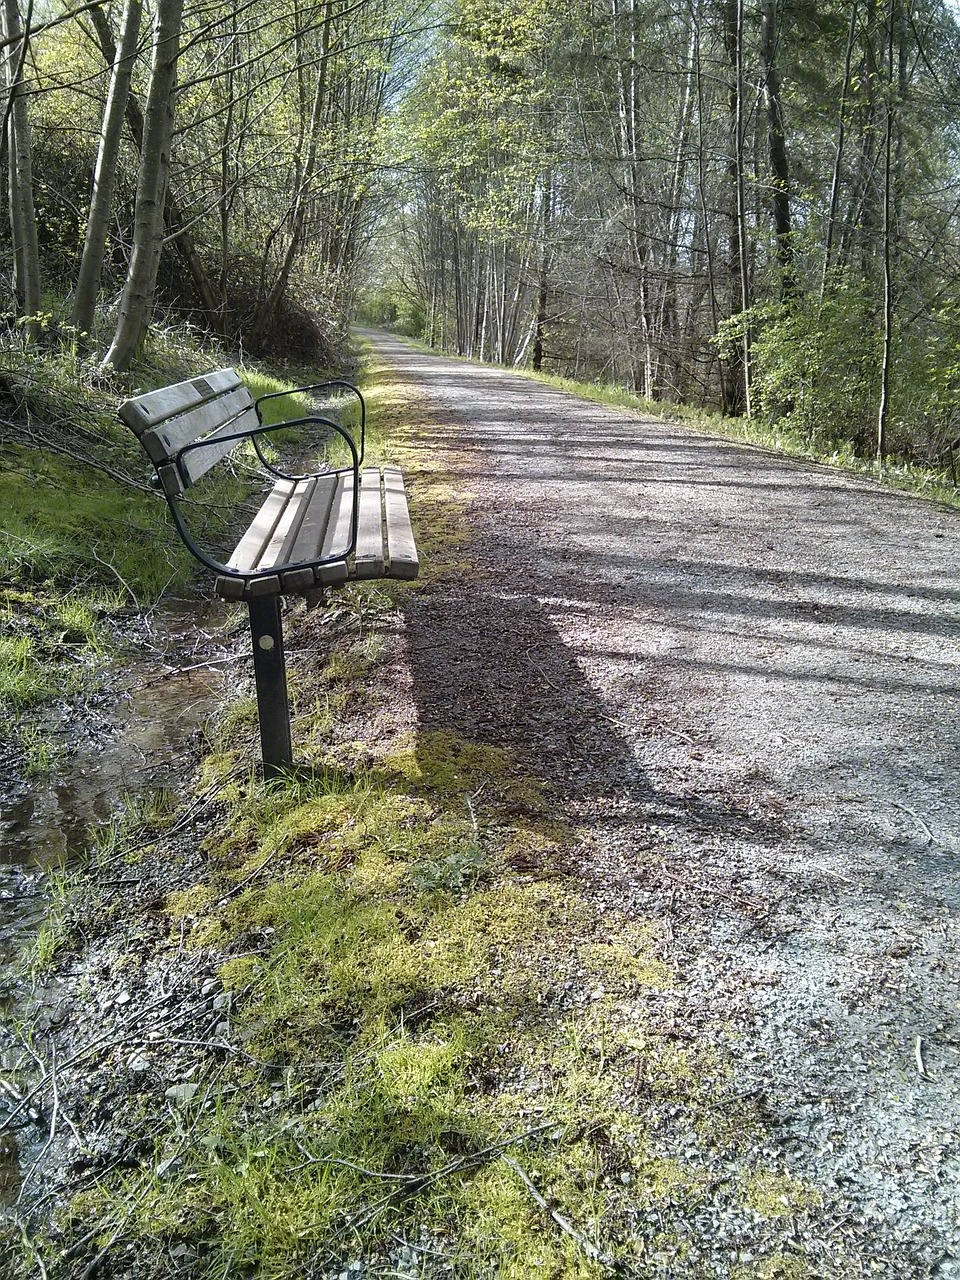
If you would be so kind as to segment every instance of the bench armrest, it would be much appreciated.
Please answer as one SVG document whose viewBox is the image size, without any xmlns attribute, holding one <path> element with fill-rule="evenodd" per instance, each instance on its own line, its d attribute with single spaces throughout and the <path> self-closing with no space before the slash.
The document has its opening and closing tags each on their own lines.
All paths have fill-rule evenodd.
<svg viewBox="0 0 960 1280">
<path fill-rule="evenodd" d="M 177 495 L 166 492 L 167 501 L 177 529 L 191 554 L 199 561 L 218 574 L 248 580 L 264 577 L 298 568 L 338 561 L 355 552 L 358 526 L 359 458 L 355 443 L 347 431 L 332 420 L 315 415 L 274 424 L 267 424 L 231 433 L 217 434 L 216 443 L 235 443 L 250 439 L 255 443 L 257 438 L 270 432 L 300 426 L 321 425 L 334 431 L 346 441 L 352 457 L 352 466 L 339 469 L 352 471 L 354 479 L 349 544 L 344 548 L 338 549 L 325 558 L 302 562 L 292 562 L 273 566 L 268 570 L 250 573 L 241 572 L 213 558 L 196 543 L 188 530 Z M 175 454 L 172 460 L 179 472 L 181 459 L 192 451 L 209 447 L 210 441 L 199 440 L 186 445 Z M 298 480 L 313 478 L 311 476 L 282 478 Z"/>
<path fill-rule="evenodd" d="M 284 391 L 268 393 L 256 399 L 253 406 L 261 423 L 263 420 L 260 406 L 265 402 L 272 399 L 290 395 L 339 388 L 343 389 L 357 398 L 360 408 L 360 444 L 358 458 L 358 463 L 362 465 L 365 452 L 365 423 L 366 409 L 364 397 L 355 385 L 343 379 L 335 379 L 294 388 Z M 258 455 L 265 466 L 270 470 L 274 470 L 262 457 L 258 448 Z"/>
</svg>

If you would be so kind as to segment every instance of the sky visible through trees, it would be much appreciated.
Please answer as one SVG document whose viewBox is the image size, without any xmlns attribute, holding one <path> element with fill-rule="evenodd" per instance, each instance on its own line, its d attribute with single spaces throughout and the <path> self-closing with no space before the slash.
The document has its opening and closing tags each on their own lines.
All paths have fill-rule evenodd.
<svg viewBox="0 0 960 1280">
<path fill-rule="evenodd" d="M 329 355 L 354 317 L 393 325 L 440 348 L 478 358 L 624 384 L 650 399 L 690 403 L 783 423 L 820 446 L 922 459 L 941 457 L 960 432 L 959 156 L 960 41 L 955 6 L 938 0 L 792 0 L 575 0 L 561 9 L 542 0 L 268 0 L 229 7 L 211 0 L 134 0 L 98 5 L 3 0 L 4 309 L 10 342 L 77 342 L 91 357 L 122 370 L 138 350 L 151 317 L 176 315 L 238 350 L 299 358 Z"/>
</svg>

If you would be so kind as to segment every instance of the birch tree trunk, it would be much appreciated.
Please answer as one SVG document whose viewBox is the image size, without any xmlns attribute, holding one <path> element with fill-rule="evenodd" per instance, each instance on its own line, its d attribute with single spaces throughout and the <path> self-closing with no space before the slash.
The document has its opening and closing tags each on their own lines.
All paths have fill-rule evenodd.
<svg viewBox="0 0 960 1280">
<path fill-rule="evenodd" d="M 71 323 L 82 335 L 92 332 L 96 304 L 109 225 L 124 123 L 142 17 L 142 0 L 126 0 L 123 16 L 119 48 L 113 62 L 110 84 L 104 113 L 82 255 L 71 315 Z"/>
<path fill-rule="evenodd" d="M 19 315 L 26 318 L 24 333 L 27 342 L 39 337 L 39 317 L 42 307 L 37 229 L 33 194 L 32 153 L 23 73 L 26 59 L 26 41 L 16 0 L 3 0 L 3 31 L 7 46 L 4 60 L 7 91 L 7 153 L 10 226 L 14 260 L 14 284 Z"/>
<path fill-rule="evenodd" d="M 192 237 L 185 228 L 186 220 L 168 188 L 164 198 L 163 218 L 166 234 L 190 275 L 197 297 L 212 330 L 225 333 L 222 296 L 218 295 L 194 245 Z M 117 59 L 117 48 L 106 16 L 100 9 L 91 9 L 90 16 L 105 63 L 113 67 Z M 146 127 L 144 110 L 134 92 L 127 94 L 125 113 L 127 125 L 134 144 L 141 155 Z"/>
<path fill-rule="evenodd" d="M 141 345 L 149 321 L 155 293 L 164 229 L 163 215 L 169 170 L 176 82 L 183 0 L 157 0 L 152 65 L 146 104 L 140 172 L 136 196 L 133 248 L 120 305 L 120 312 L 114 337 L 102 363 L 124 371 Z"/>
</svg>

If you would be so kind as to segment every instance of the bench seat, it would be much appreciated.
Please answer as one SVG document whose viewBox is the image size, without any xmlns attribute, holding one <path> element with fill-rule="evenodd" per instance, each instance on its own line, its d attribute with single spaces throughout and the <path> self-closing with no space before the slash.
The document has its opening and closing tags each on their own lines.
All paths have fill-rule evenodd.
<svg viewBox="0 0 960 1280">
<path fill-rule="evenodd" d="M 390 578 L 412 580 L 418 576 L 419 563 L 400 469 L 392 467 L 368 468 L 361 470 L 355 551 L 338 559 L 329 559 L 350 543 L 354 481 L 353 471 L 332 472 L 299 480 L 281 479 L 275 485 L 227 562 L 229 568 L 249 577 L 216 576 L 216 591 L 222 598 L 235 600 L 282 594 L 312 595 L 316 590 L 355 580 Z"/>
</svg>

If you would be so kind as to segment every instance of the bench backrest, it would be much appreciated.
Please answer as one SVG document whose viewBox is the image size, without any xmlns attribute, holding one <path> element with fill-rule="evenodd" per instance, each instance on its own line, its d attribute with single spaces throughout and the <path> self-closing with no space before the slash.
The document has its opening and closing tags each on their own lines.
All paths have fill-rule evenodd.
<svg viewBox="0 0 960 1280">
<path fill-rule="evenodd" d="M 119 407 L 118 416 L 137 436 L 153 462 L 164 491 L 171 496 L 178 496 L 237 446 L 237 440 L 220 438 L 256 428 L 258 421 L 251 394 L 234 369 L 223 369 L 210 374 L 156 390 L 126 401 Z M 175 459 L 180 450 L 201 440 L 205 442 L 202 448 L 193 449 L 176 464 Z"/>
</svg>

